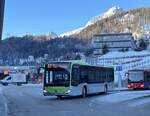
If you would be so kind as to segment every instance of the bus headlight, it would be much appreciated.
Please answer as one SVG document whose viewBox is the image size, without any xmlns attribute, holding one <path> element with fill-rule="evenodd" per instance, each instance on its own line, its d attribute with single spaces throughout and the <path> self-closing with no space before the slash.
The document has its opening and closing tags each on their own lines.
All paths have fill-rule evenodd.
<svg viewBox="0 0 150 116">
<path fill-rule="evenodd" d="M 128 88 L 130 88 L 132 86 L 128 84 Z"/>
<path fill-rule="evenodd" d="M 71 90 L 69 90 L 66 92 L 67 94 L 71 92 Z"/>
<path fill-rule="evenodd" d="M 47 91 L 45 90 L 42 92 L 47 93 Z"/>
<path fill-rule="evenodd" d="M 144 86 L 144 84 L 141 84 L 140 87 L 143 88 Z"/>
</svg>

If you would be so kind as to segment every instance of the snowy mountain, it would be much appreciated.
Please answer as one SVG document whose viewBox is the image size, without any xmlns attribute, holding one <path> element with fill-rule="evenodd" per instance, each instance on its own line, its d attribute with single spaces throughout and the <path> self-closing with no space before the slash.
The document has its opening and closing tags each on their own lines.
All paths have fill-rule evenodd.
<svg viewBox="0 0 150 116">
<path fill-rule="evenodd" d="M 78 38 L 87 40 L 92 39 L 93 35 L 103 33 L 124 33 L 129 32 L 133 33 L 134 37 L 137 39 L 142 36 L 146 34 L 148 34 L 148 37 L 150 32 L 147 30 L 149 30 L 150 20 L 150 10 L 149 6 L 147 9 L 146 7 L 133 9 L 127 11 L 123 11 L 120 7 L 115 7 L 117 6 L 113 7 L 106 12 L 100 15 L 93 18 L 85 24 L 85 26 L 80 28 L 73 31 L 68 32 L 61 35 L 61 37 L 66 36 Z"/>
<path fill-rule="evenodd" d="M 82 30 L 86 28 L 87 27 L 81 27 L 72 31 L 66 32 L 60 35 L 59 37 L 64 37 L 67 36 L 65 37 L 71 36 L 71 35 L 80 33 Z"/>
<path fill-rule="evenodd" d="M 57 38 L 59 36 L 57 34 L 53 32 L 49 32 L 48 37 L 51 39 Z"/>
<path fill-rule="evenodd" d="M 95 23 L 100 20 L 105 19 L 103 18 L 108 18 L 114 15 L 123 13 L 125 11 L 123 9 L 118 6 L 114 6 L 111 8 L 106 12 L 98 16 L 93 17 L 90 21 L 87 22 L 86 27 Z"/>
<path fill-rule="evenodd" d="M 124 10 L 118 6 L 113 6 L 113 7 L 109 9 L 109 10 L 104 13 L 94 17 L 86 23 L 84 27 L 81 27 L 72 31 L 66 32 L 60 35 L 60 37 L 69 36 L 71 35 L 80 33 L 81 31 L 89 26 L 94 24 L 99 21 L 103 19 L 108 18 L 114 15 L 124 13 Z"/>
</svg>

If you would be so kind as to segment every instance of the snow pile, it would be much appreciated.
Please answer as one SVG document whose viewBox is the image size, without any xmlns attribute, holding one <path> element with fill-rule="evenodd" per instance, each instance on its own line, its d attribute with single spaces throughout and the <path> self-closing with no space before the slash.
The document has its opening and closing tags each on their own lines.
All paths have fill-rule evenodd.
<svg viewBox="0 0 150 116">
<path fill-rule="evenodd" d="M 115 103 L 122 102 L 130 100 L 141 97 L 150 95 L 150 91 L 127 91 L 129 92 L 125 91 L 127 92 L 122 92 L 111 94 L 94 99 L 99 102 L 104 102 Z"/>
<path fill-rule="evenodd" d="M 117 52 L 119 51 L 113 52 L 109 52 L 109 53 L 104 55 L 100 57 L 100 59 L 103 58 L 101 59 L 108 58 L 117 58 L 130 57 L 134 57 L 135 55 L 135 57 L 139 56 L 150 55 L 150 52 L 145 50 L 146 51 L 138 52 L 140 51 L 135 51 L 121 52 Z"/>
<path fill-rule="evenodd" d="M 106 12 L 100 15 L 94 17 L 90 20 L 88 21 L 84 27 L 81 27 L 72 31 L 68 32 L 66 32 L 60 35 L 60 37 L 69 36 L 71 35 L 80 33 L 81 31 L 87 27 L 96 23 L 96 22 L 105 18 L 108 18 L 114 15 L 119 14 L 124 12 L 123 9 L 118 6 L 114 6 L 111 8 Z"/>
<path fill-rule="evenodd" d="M 24 86 L 34 86 L 32 87 L 37 86 L 42 87 L 44 85 L 41 83 L 37 84 L 27 83 L 29 84 L 24 84 Z"/>
</svg>

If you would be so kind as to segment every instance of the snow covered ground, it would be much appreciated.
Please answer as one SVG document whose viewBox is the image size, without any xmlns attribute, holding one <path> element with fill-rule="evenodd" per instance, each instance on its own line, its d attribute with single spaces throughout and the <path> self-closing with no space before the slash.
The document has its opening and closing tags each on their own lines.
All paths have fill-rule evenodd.
<svg viewBox="0 0 150 116">
<path fill-rule="evenodd" d="M 7 105 L 2 92 L 2 86 L 0 84 L 0 116 L 6 116 L 6 111 L 7 113 L 6 109 L 7 111 L 6 107 L 7 109 Z"/>
<path fill-rule="evenodd" d="M 129 106 L 133 107 L 137 107 L 144 106 L 148 104 L 150 104 L 150 96 L 147 98 L 145 98 L 134 101 L 130 103 L 129 102 Z"/>
<path fill-rule="evenodd" d="M 2 88 L 0 84 L 0 95 L 2 95 Z"/>
<path fill-rule="evenodd" d="M 103 104 L 101 103 L 112 104 L 124 103 L 129 107 L 144 107 L 146 105 L 150 105 L 150 90 L 139 90 L 133 91 L 135 90 L 129 90 L 126 88 L 122 88 L 120 89 L 124 91 L 118 91 L 117 87 L 113 92 L 111 92 L 106 95 L 100 95 L 96 96 L 91 99 L 91 103 L 90 104 L 94 102 L 94 103 Z M 24 88 L 31 88 L 33 89 L 28 89 L 28 91 L 32 96 L 32 91 L 34 90 L 36 95 L 40 97 L 40 96 L 44 96 L 42 94 L 42 84 L 25 84 L 21 86 L 11 85 L 9 85 L 8 88 L 12 88 L 13 90 L 13 88 L 20 89 L 20 90 L 24 89 L 27 90 Z M 28 94 L 24 93 L 18 93 L 18 95 L 23 97 L 24 96 Z M 2 92 L 2 88 L 3 88 L 0 84 L 0 96 Z M 5 86 L 4 88 L 6 88 Z"/>
</svg>

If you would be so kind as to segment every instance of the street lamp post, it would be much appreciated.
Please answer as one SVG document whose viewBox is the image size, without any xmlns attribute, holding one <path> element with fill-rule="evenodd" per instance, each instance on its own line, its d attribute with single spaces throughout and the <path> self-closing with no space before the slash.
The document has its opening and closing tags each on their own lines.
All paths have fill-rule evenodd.
<svg viewBox="0 0 150 116">
<path fill-rule="evenodd" d="M 3 24 L 4 12 L 5 0 L 0 0 L 0 42 L 2 39 L 2 34 Z"/>
</svg>

